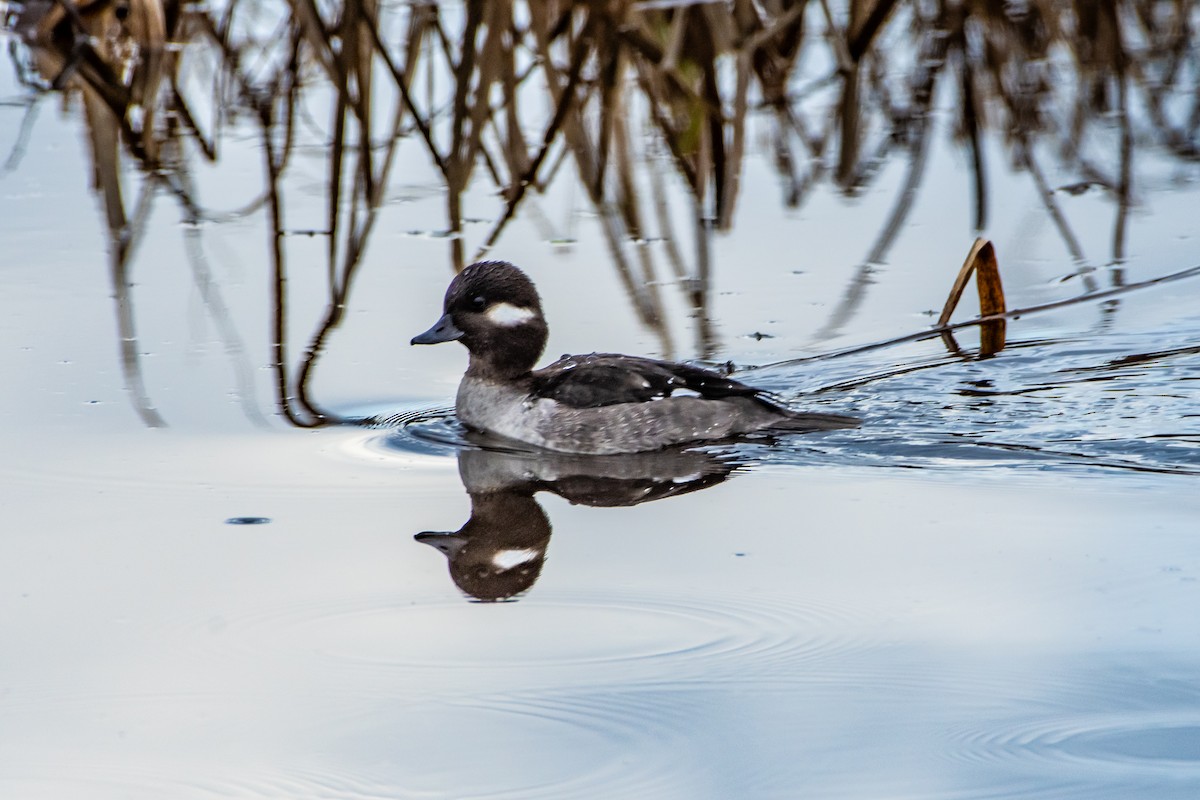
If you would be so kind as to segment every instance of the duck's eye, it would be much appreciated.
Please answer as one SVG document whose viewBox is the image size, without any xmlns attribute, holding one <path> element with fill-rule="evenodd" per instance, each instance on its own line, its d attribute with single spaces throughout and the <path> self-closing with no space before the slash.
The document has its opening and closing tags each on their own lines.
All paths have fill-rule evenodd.
<svg viewBox="0 0 1200 800">
<path fill-rule="evenodd" d="M 478 311 L 484 309 L 487 305 L 487 299 L 481 295 L 479 296 L 475 296 L 470 302 L 471 308 Z"/>
</svg>

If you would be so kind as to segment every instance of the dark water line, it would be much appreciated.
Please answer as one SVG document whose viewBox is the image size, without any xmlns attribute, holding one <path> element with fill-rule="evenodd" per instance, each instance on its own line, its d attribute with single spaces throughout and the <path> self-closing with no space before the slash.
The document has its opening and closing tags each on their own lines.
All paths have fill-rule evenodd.
<svg viewBox="0 0 1200 800">
<path fill-rule="evenodd" d="M 1018 452 L 1036 453 L 1041 456 L 1060 458 L 1069 462 L 1091 467 L 1132 471 L 1145 473 L 1194 476 L 1200 474 L 1200 470 L 1178 467 L 1145 465 L 1129 461 L 1100 458 L 1091 454 L 1071 451 L 1067 451 L 1022 444 L 990 441 L 973 440 L 969 443 L 975 446 Z"/>
</svg>

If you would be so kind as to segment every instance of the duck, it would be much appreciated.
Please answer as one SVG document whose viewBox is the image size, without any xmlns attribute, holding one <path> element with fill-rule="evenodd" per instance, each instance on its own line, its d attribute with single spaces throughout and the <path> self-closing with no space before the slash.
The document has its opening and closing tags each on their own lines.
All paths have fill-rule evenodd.
<svg viewBox="0 0 1200 800">
<path fill-rule="evenodd" d="M 455 411 L 458 421 L 468 429 L 548 451 L 586 455 L 604 455 L 645 452 L 684 445 L 735 439 L 756 433 L 814 431 L 857 427 L 862 421 L 852 416 L 794 411 L 763 390 L 702 367 L 644 357 L 609 353 L 566 355 L 546 367 L 535 368 L 545 349 L 549 329 L 535 284 L 521 269 L 505 261 L 481 261 L 464 268 L 451 282 L 444 296 L 442 316 L 428 330 L 412 338 L 412 346 L 458 341 L 469 351 L 468 365 L 456 394 Z"/>
</svg>

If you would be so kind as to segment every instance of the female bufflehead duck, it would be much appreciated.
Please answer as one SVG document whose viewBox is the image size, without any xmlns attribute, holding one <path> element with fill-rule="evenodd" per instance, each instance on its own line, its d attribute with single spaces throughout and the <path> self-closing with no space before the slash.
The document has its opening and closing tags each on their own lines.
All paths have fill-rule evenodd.
<svg viewBox="0 0 1200 800">
<path fill-rule="evenodd" d="M 553 451 L 584 454 L 606 454 L 644 452 L 681 444 L 732 438 L 759 431 L 806 431 L 853 427 L 861 423 L 856 417 L 795 412 L 771 400 L 764 391 L 696 366 L 625 355 L 601 354 L 566 356 L 543 369 L 533 370 L 546 345 L 548 330 L 536 289 L 525 273 L 507 262 L 492 261 L 472 264 L 453 279 L 445 295 L 443 316 L 429 330 L 411 339 L 414 345 L 460 340 L 469 350 L 469 365 L 457 391 L 456 411 L 459 421 L 469 428 L 498 435 Z"/>
</svg>

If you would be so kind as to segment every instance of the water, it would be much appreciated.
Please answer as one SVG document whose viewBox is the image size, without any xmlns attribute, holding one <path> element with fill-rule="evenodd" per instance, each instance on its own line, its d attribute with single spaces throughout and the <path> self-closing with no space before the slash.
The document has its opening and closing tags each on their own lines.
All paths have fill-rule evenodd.
<svg viewBox="0 0 1200 800">
<path fill-rule="evenodd" d="M 191 223 L 170 191 L 153 196 L 129 261 L 116 261 L 104 203 L 89 191 L 93 165 L 81 111 L 19 85 L 12 68 L 0 87 L 0 148 L 12 145 L 31 97 L 40 109 L 20 156 L 0 178 L 0 287 L 8 312 L 0 318 L 0 513 L 0 798 L 149 798 L 665 798 L 1194 798 L 1200 790 L 1200 494 L 1200 348 L 1193 279 L 1010 319 L 1005 350 L 979 359 L 977 333 L 959 331 L 957 353 L 936 337 L 865 350 L 856 347 L 927 329 L 972 238 L 960 152 L 945 134 L 929 144 L 926 184 L 885 258 L 860 267 L 905 180 L 905 161 L 885 161 L 853 197 L 818 187 L 799 209 L 782 208 L 769 114 L 755 115 L 734 227 L 709 239 L 713 287 L 700 314 L 665 265 L 666 241 L 621 242 L 656 259 L 661 322 L 648 324 L 612 260 L 601 222 L 569 167 L 518 213 L 491 253 L 524 265 L 538 282 L 553 330 L 548 359 L 562 352 L 623 351 L 735 364 L 747 379 L 806 409 L 861 415 L 862 428 L 604 459 L 534 453 L 464 431 L 448 406 L 465 362 L 461 347 L 407 348 L 407 340 L 436 319 L 457 240 L 474 249 L 504 205 L 480 174 L 464 195 L 463 233 L 447 237 L 446 193 L 422 149 L 406 138 L 338 326 L 306 383 L 307 397 L 338 424 L 306 429 L 296 383 L 305 348 L 330 305 L 325 239 L 298 233 L 326 225 L 327 85 L 312 77 L 286 190 L 287 302 L 271 288 L 271 229 L 261 205 L 263 144 L 251 116 L 227 120 L 218 162 L 186 161 L 207 216 Z M 1074 263 L 1025 172 L 993 167 L 991 223 L 1011 309 L 1036 305 L 1195 267 L 1195 164 L 1138 139 L 1136 201 L 1123 260 Z M 1110 195 L 1056 193 L 1088 253 L 1107 253 L 1115 223 Z M 690 200 L 667 159 L 638 167 L 639 182 L 665 168 L 669 210 L 686 223 Z M 146 179 L 126 152 L 120 168 L 130 215 Z M 272 346 L 276 308 L 286 309 L 285 398 Z M 985 137 L 993 166 L 1010 155 L 999 135 Z M 933 119 L 950 127 L 954 105 L 944 98 Z M 798 86 L 822 71 L 820 59 L 796 72 Z"/>
</svg>

